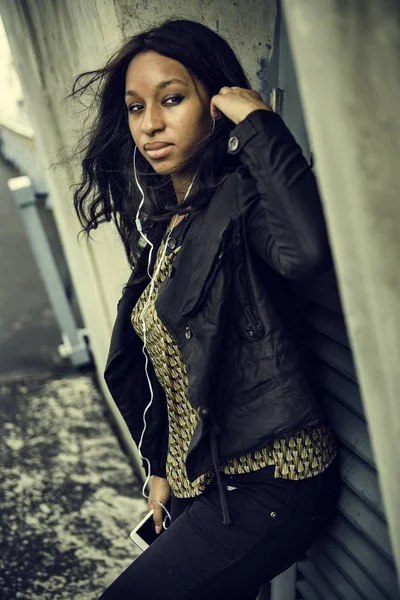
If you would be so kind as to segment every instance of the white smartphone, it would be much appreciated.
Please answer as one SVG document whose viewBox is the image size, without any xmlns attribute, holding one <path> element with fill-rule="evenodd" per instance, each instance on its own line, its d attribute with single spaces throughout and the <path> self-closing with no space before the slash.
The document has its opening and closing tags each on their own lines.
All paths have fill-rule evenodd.
<svg viewBox="0 0 400 600">
<path fill-rule="evenodd" d="M 160 534 L 157 534 L 155 531 L 153 519 L 154 510 L 152 509 L 141 521 L 130 534 L 130 539 L 143 551 L 147 549 L 150 545 L 153 542 L 161 535 L 164 530 L 163 527 Z"/>
</svg>

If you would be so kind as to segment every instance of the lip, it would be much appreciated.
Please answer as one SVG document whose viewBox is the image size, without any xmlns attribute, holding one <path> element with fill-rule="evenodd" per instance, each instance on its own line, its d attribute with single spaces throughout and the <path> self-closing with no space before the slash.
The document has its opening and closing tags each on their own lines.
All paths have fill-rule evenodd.
<svg viewBox="0 0 400 600">
<path fill-rule="evenodd" d="M 170 151 L 173 145 L 164 143 L 155 143 L 153 144 L 146 144 L 144 148 L 147 154 L 153 159 L 157 159 L 162 158 L 167 155 Z"/>
</svg>

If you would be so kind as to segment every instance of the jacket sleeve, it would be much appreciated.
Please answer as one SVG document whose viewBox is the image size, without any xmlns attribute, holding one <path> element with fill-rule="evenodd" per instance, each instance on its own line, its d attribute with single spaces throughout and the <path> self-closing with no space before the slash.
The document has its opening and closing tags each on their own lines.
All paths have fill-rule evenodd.
<svg viewBox="0 0 400 600">
<path fill-rule="evenodd" d="M 242 165 L 236 172 L 236 186 L 239 203 L 244 206 L 246 229 L 246 233 L 250 247 L 275 270 L 285 277 L 293 279 L 305 279 L 330 268 L 332 263 L 323 211 L 315 177 L 299 146 L 279 115 L 271 111 L 256 110 L 240 123 L 231 131 L 228 147 L 228 154 L 238 154 Z"/>
</svg>

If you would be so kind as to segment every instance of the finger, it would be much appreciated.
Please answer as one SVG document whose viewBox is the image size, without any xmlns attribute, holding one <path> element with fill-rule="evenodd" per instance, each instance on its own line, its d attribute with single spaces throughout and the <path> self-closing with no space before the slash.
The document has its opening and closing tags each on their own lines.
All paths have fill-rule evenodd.
<svg viewBox="0 0 400 600">
<path fill-rule="evenodd" d="M 153 520 L 155 526 L 155 530 L 157 534 L 161 533 L 163 521 L 163 512 L 161 507 L 158 507 L 154 509 Z"/>
<path fill-rule="evenodd" d="M 235 86 L 227 87 L 229 86 L 225 86 L 220 90 L 227 90 L 223 92 L 225 93 L 234 92 L 234 93 L 238 93 L 244 96 L 250 96 L 255 98 L 259 100 L 263 100 L 260 94 L 255 90 L 246 88 L 242 88 L 239 86 Z"/>
<path fill-rule="evenodd" d="M 211 98 L 209 107 L 211 116 L 213 119 L 217 119 L 221 118 L 222 114 L 223 114 L 219 105 L 221 99 L 221 95 L 220 94 L 216 94 Z"/>
<path fill-rule="evenodd" d="M 224 93 L 239 92 L 244 91 L 242 92 L 251 91 L 249 90 L 244 90 L 246 89 L 239 87 L 241 86 L 223 86 L 220 90 L 219 94 Z"/>
<path fill-rule="evenodd" d="M 251 90 L 251 95 L 258 100 L 263 101 L 262 97 L 260 93 L 254 90 Z"/>
<path fill-rule="evenodd" d="M 221 117 L 221 113 L 212 102 L 210 105 L 210 113 L 212 118 L 214 119 L 218 119 Z"/>
</svg>

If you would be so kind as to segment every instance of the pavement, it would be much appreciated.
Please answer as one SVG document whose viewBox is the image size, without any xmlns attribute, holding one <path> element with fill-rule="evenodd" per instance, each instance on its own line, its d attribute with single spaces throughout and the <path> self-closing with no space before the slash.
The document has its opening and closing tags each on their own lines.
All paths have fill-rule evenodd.
<svg viewBox="0 0 400 600">
<path fill-rule="evenodd" d="M 147 512 L 146 503 L 141 496 L 139 483 L 106 417 L 104 403 L 91 378 L 86 375 L 52 376 L 37 374 L 0 381 L 1 414 L 0 425 L 0 497 L 1 509 L 0 532 L 0 599 L 8 600 L 96 600 L 104 590 L 141 552 L 130 540 L 129 533 Z"/>
<path fill-rule="evenodd" d="M 78 372 L 57 352 L 62 339 L 37 268 L 17 210 L 8 189 L 7 180 L 19 174 L 0 160 L 0 470 L 0 600 L 95 600 L 102 592 L 135 558 L 139 552 L 129 539 L 129 533 L 147 512 L 145 500 L 141 497 L 141 487 L 129 459 L 123 451 L 109 418 L 106 404 L 98 387 L 93 369 Z M 68 284 L 68 274 L 51 217 L 48 213 L 46 227 L 64 283 Z"/>
</svg>

